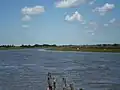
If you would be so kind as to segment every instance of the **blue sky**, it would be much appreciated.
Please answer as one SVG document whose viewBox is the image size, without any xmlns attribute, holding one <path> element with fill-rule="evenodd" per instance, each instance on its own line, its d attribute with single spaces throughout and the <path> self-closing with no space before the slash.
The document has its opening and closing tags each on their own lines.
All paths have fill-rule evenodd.
<svg viewBox="0 0 120 90">
<path fill-rule="evenodd" d="M 120 34 L 120 15 L 119 17 L 120 11 L 120 0 L 1 0 L 0 3 L 0 13 L 1 11 L 0 18 L 0 44 L 17 44 L 15 45 L 24 44 L 34 44 L 36 43 L 41 44 L 45 43 L 52 44 L 88 44 L 109 43 L 120 43 L 120 38 L 119 40 Z"/>
</svg>

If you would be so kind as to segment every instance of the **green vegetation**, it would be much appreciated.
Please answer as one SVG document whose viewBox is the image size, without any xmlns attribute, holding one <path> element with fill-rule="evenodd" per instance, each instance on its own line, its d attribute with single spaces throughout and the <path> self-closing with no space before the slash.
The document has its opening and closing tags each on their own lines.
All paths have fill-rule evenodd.
<svg viewBox="0 0 120 90">
<path fill-rule="evenodd" d="M 2 45 L 0 46 L 0 50 L 4 50 L 15 49 L 21 49 L 34 48 L 38 48 L 50 50 L 65 51 L 74 51 L 89 52 L 120 52 L 120 44 L 104 44 L 90 45 L 66 45 L 58 46 L 54 44 L 53 45 L 45 44 L 41 45 L 37 44 L 33 45 L 23 45 L 19 46 L 9 45 Z"/>
<path fill-rule="evenodd" d="M 64 51 L 75 51 L 88 52 L 120 52 L 120 48 L 106 48 L 108 49 L 104 48 L 77 48 L 63 47 L 54 47 L 56 48 L 52 48 L 51 50 Z"/>
</svg>

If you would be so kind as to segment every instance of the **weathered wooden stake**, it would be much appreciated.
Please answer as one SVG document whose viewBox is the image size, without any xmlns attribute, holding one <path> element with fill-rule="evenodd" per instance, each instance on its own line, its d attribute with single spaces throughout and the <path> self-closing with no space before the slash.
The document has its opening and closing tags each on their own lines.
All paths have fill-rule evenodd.
<svg viewBox="0 0 120 90">
<path fill-rule="evenodd" d="M 52 80 L 51 73 L 48 72 L 48 84 L 49 90 L 52 90 L 52 83 L 51 78 Z"/>
<path fill-rule="evenodd" d="M 73 84 L 70 84 L 70 90 L 74 90 Z"/>
<path fill-rule="evenodd" d="M 67 86 L 66 80 L 67 79 L 63 78 L 63 90 L 66 90 Z"/>
<path fill-rule="evenodd" d="M 53 76 L 53 90 L 57 89 L 56 88 L 56 80 Z"/>
<path fill-rule="evenodd" d="M 78 90 L 84 90 L 82 88 Z"/>
</svg>

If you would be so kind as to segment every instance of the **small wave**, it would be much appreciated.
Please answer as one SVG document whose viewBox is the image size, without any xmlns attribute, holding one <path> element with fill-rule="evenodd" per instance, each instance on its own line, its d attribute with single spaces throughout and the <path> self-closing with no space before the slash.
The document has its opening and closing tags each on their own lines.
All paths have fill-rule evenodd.
<svg viewBox="0 0 120 90">
<path fill-rule="evenodd" d="M 3 68 L 5 69 L 6 68 L 18 68 L 18 66 L 14 66 L 4 65 L 5 66 L 0 66 L 0 68 L 4 69 Z"/>
<path fill-rule="evenodd" d="M 36 64 L 21 64 L 24 66 L 36 66 Z"/>
<path fill-rule="evenodd" d="M 58 70 L 54 67 L 46 67 L 47 70 Z"/>
<path fill-rule="evenodd" d="M 68 67 L 65 69 L 63 70 L 68 70 L 79 69 L 83 69 L 83 70 L 87 68 L 83 66 L 82 67 L 78 66 L 74 66 L 72 67 Z"/>
<path fill-rule="evenodd" d="M 48 50 L 42 49 L 38 49 L 38 51 L 46 51 Z"/>
</svg>

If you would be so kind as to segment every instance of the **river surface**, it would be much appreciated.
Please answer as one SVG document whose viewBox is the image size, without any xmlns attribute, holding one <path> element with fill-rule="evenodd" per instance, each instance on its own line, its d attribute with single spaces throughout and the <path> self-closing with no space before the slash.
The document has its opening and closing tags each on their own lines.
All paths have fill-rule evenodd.
<svg viewBox="0 0 120 90">
<path fill-rule="evenodd" d="M 56 85 L 61 88 L 61 78 L 66 76 L 68 84 L 73 82 L 76 89 L 77 90 L 79 89 L 77 88 L 84 88 L 84 90 L 120 90 L 120 53 L 100 53 L 80 52 L 65 52 L 49 51 L 38 49 L 27 49 L 23 50 L 12 50 L 0 51 L 0 90 L 46 90 L 47 82 L 47 73 L 50 72 L 56 77 L 59 84 Z"/>
</svg>

